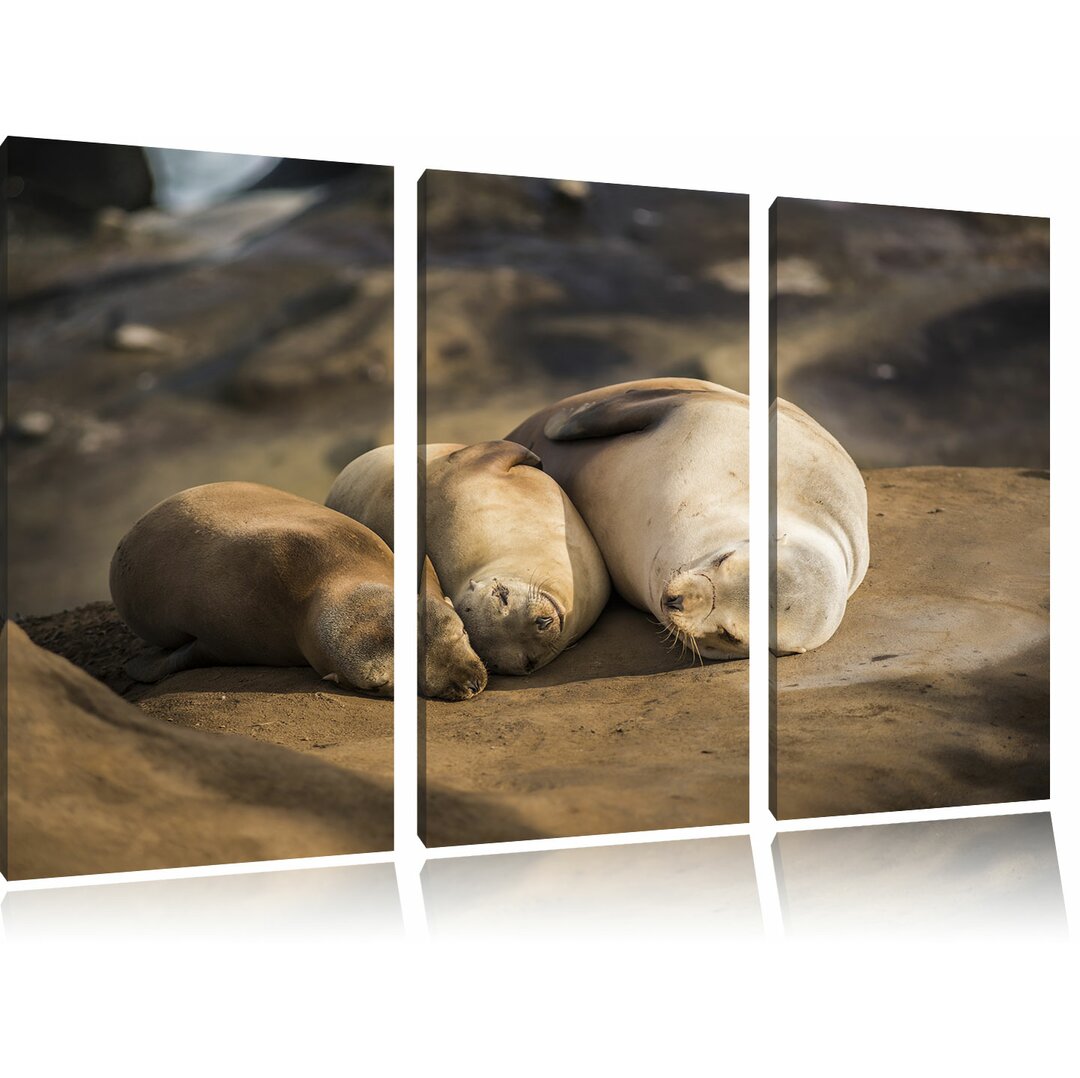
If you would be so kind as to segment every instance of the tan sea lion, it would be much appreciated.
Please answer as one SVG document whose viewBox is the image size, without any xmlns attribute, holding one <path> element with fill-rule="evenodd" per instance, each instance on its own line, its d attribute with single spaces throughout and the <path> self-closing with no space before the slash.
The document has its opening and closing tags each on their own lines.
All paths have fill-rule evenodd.
<svg viewBox="0 0 1080 1078">
<path fill-rule="evenodd" d="M 120 541 L 110 567 L 110 590 L 119 614 L 137 636 L 171 652 L 163 657 L 132 660 L 127 672 L 139 681 L 155 681 L 178 670 L 208 665 L 312 666 L 319 674 L 365 692 L 389 697 L 393 690 L 393 554 L 376 534 L 344 515 L 291 494 L 252 483 L 224 482 L 195 487 L 170 497 L 147 512 Z"/>
<path fill-rule="evenodd" d="M 582 518 L 558 484 L 541 470 L 538 457 L 518 444 L 498 440 L 475 445 L 441 444 L 426 446 L 426 546 L 434 566 L 466 628 L 473 647 L 493 673 L 528 674 L 549 662 L 591 628 L 609 597 L 609 579 L 599 550 Z"/>
<path fill-rule="evenodd" d="M 748 656 L 749 552 L 748 397 L 722 386 L 697 379 L 657 378 L 614 385 L 571 396 L 532 415 L 506 436 L 540 455 L 546 473 L 559 482 L 581 514 L 599 545 L 617 591 L 630 603 L 646 611 L 697 654 L 713 659 L 739 659 Z"/>
<path fill-rule="evenodd" d="M 394 445 L 384 445 L 362 454 L 346 465 L 333 482 L 325 502 L 327 506 L 358 521 L 376 533 L 390 548 L 394 549 Z"/>
<path fill-rule="evenodd" d="M 487 682 L 487 669 L 470 644 L 467 632 L 450 599 L 446 597 L 430 559 L 425 556 L 422 564 L 419 625 L 420 645 L 418 672 L 419 691 L 424 697 L 453 700 L 468 699 L 483 690 Z M 327 506 L 353 518 L 368 527 L 393 548 L 393 445 L 372 449 L 349 463 L 333 482 L 326 502 Z"/>
<path fill-rule="evenodd" d="M 847 601 L 863 580 L 869 563 L 866 484 L 853 460 L 836 439 L 801 409 L 778 397 L 769 413 L 774 428 L 776 455 L 775 525 L 770 648 L 779 655 L 801 653 L 823 645 L 835 632 L 844 616 Z"/>
</svg>

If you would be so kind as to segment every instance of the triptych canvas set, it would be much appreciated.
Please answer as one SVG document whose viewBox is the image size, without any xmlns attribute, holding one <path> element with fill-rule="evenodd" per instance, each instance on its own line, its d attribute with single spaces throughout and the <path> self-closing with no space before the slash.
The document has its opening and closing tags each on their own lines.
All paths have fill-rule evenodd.
<svg viewBox="0 0 1080 1078">
<path fill-rule="evenodd" d="M 779 198 L 770 211 L 770 280 L 751 279 L 746 195 L 429 170 L 418 183 L 418 264 L 395 266 L 392 168 L 12 137 L 3 146 L 5 576 L 2 870 L 9 880 L 393 850 L 394 701 L 419 695 L 420 837 L 429 848 L 749 822 L 749 653 L 770 656 L 769 804 L 777 821 L 1049 799 L 1049 220 L 1034 217 Z M 418 606 L 417 685 L 394 683 L 394 374 L 394 289 L 419 287 Z M 769 537 L 769 637 L 750 641 L 750 414 L 769 408 Z M 749 295 L 770 288 L 771 401 L 749 399 Z M 785 868 L 829 851 L 807 832 L 784 836 Z"/>
</svg>

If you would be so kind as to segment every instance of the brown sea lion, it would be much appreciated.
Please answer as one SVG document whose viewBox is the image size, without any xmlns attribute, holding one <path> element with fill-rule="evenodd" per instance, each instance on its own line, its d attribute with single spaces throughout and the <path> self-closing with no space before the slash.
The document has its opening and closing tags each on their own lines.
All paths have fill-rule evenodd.
<svg viewBox="0 0 1080 1078">
<path fill-rule="evenodd" d="M 217 664 L 231 665 L 312 666 L 320 675 L 365 692 L 389 697 L 393 691 L 393 554 L 376 534 L 350 518 L 295 495 L 252 483 L 224 482 L 195 487 L 170 497 L 147 512 L 120 541 L 110 567 L 110 590 L 119 614 L 137 636 L 170 652 L 166 656 L 134 659 L 127 672 L 137 680 L 152 681 L 186 668 Z"/>
</svg>

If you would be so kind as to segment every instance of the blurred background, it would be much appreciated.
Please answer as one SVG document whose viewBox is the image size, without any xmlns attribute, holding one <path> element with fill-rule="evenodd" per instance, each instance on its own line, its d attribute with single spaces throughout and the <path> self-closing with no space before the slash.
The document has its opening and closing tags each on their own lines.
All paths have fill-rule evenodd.
<svg viewBox="0 0 1080 1078">
<path fill-rule="evenodd" d="M 807 411 L 834 435 L 862 468 L 917 465 L 1049 467 L 1049 219 L 781 198 L 774 204 L 772 224 L 775 247 L 775 393 Z"/>
<path fill-rule="evenodd" d="M 743 392 L 748 389 L 748 203 L 747 196 L 612 184 L 431 171 L 421 180 L 420 209 L 423 223 L 422 312 L 426 343 L 422 376 L 421 437 L 430 442 L 499 439 L 536 408 L 589 388 L 639 378 L 672 375 L 711 379 Z"/>
<path fill-rule="evenodd" d="M 43 614 L 108 597 L 107 568 L 117 541 L 140 515 L 164 497 L 195 484 L 236 478 L 266 483 L 321 502 L 337 470 L 359 453 L 392 439 L 392 169 L 385 167 L 12 137 L 4 146 L 7 261 L 8 608 L 13 614 Z"/>
</svg>

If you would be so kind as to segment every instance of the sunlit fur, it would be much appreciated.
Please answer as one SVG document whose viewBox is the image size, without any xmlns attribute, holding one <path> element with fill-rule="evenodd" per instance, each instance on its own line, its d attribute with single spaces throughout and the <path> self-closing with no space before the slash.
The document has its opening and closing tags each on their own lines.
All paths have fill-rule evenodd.
<svg viewBox="0 0 1080 1078">
<path fill-rule="evenodd" d="M 743 541 L 729 545 L 693 566 L 676 570 L 671 574 L 661 597 L 662 624 L 667 636 L 699 658 L 722 659 L 744 658 L 748 656 L 749 618 L 749 542 Z"/>
</svg>

